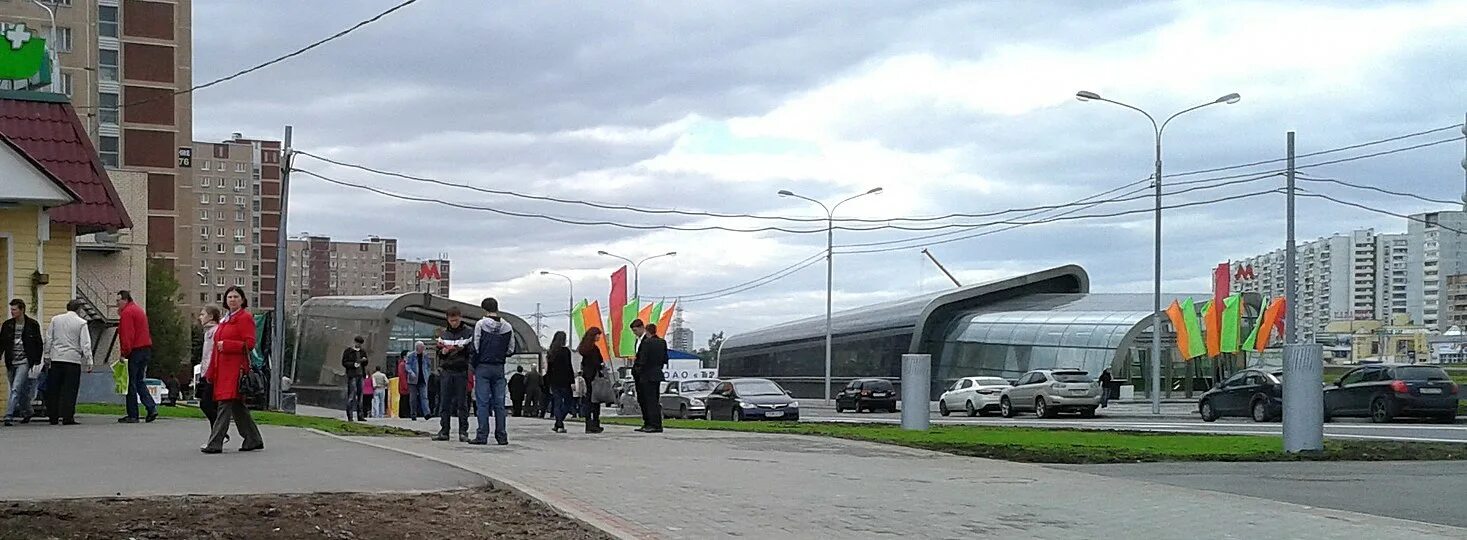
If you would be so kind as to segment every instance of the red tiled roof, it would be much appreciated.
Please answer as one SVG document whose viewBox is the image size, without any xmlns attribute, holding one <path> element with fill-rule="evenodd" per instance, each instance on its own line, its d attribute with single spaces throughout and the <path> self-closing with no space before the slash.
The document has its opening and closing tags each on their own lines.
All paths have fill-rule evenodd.
<svg viewBox="0 0 1467 540">
<path fill-rule="evenodd" d="M 0 95 L 0 133 L 78 196 L 81 201 L 53 209 L 50 213 L 52 222 L 76 225 L 79 234 L 129 228 L 133 225 L 92 144 L 85 128 L 72 106 L 59 95 L 27 93 L 20 97 L 10 94 Z"/>
</svg>

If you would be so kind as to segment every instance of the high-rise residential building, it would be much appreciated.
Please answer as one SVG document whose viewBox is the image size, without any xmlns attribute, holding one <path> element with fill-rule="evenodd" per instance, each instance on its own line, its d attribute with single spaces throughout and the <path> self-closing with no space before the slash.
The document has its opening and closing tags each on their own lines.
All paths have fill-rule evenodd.
<svg viewBox="0 0 1467 540">
<path fill-rule="evenodd" d="M 281 145 L 279 141 L 247 139 L 237 132 L 228 140 L 217 142 L 193 142 L 191 162 L 195 184 L 190 190 L 196 211 L 179 217 L 181 237 L 189 242 L 195 275 L 180 279 L 183 286 L 185 303 L 194 307 L 206 303 L 221 303 L 225 289 L 231 285 L 245 288 L 252 306 L 262 310 L 274 309 L 281 183 Z"/>
<path fill-rule="evenodd" d="M 1407 235 L 1410 248 L 1408 253 L 1407 296 L 1410 316 L 1413 322 L 1438 330 L 1445 330 L 1449 325 L 1445 316 L 1446 307 L 1443 302 L 1446 277 L 1459 274 L 1467 273 L 1467 238 L 1455 231 L 1467 230 L 1467 211 L 1445 211 L 1414 214 L 1408 224 Z"/>
<path fill-rule="evenodd" d="M 670 329 L 667 334 L 670 338 L 669 343 L 673 349 L 683 351 L 691 351 L 694 341 L 694 331 L 685 325 L 683 307 L 679 305 L 676 308 L 674 318 L 670 325 Z"/>
<path fill-rule="evenodd" d="M 1467 237 L 1457 231 L 1467 230 L 1467 211 L 1444 211 L 1411 215 L 1405 234 L 1376 234 L 1371 230 L 1358 230 L 1346 235 L 1335 235 L 1299 245 L 1296 254 L 1298 304 L 1291 307 L 1298 316 L 1300 340 L 1309 341 L 1332 320 L 1393 320 L 1398 314 L 1407 316 L 1409 323 L 1440 331 L 1452 325 L 1452 302 L 1447 277 L 1467 273 Z M 1233 275 L 1232 289 L 1237 292 L 1256 292 L 1271 296 L 1284 294 L 1283 250 L 1276 251 L 1232 263 Z"/>
<path fill-rule="evenodd" d="M 1377 297 L 1376 278 L 1378 272 L 1376 259 L 1377 236 L 1372 229 L 1354 231 L 1347 235 L 1335 235 L 1300 244 L 1296 253 L 1298 300 L 1295 307 L 1301 340 L 1308 340 L 1332 320 L 1370 319 L 1375 317 Z M 1234 277 L 1231 287 L 1234 292 L 1255 292 L 1268 296 L 1282 296 L 1285 292 L 1284 252 L 1281 250 L 1231 263 Z"/>
<path fill-rule="evenodd" d="M 185 256 L 189 243 L 178 238 L 178 218 L 195 212 L 189 197 L 192 183 L 183 150 L 191 146 L 192 134 L 192 86 L 191 0 L 46 0 L 41 2 L 54 13 L 54 38 L 48 40 L 58 59 L 50 87 L 40 86 L 40 76 L 29 81 L 0 81 L 0 89 L 47 90 L 69 96 L 106 170 L 127 171 L 128 175 L 108 174 L 114 178 L 142 182 L 146 195 L 146 212 L 133 215 L 135 228 L 146 227 L 146 233 L 123 238 L 147 238 L 146 254 L 174 259 L 180 268 L 179 279 L 185 281 Z M 52 34 L 52 14 L 35 2 L 18 0 L 0 1 L 0 21 L 23 24 L 49 38 Z M 101 249 L 130 248 L 119 244 L 117 234 L 84 239 L 82 243 Z M 119 185 L 119 189 L 132 190 L 131 186 Z"/>
<path fill-rule="evenodd" d="M 1446 276 L 1444 298 L 1444 324 L 1449 328 L 1454 326 L 1467 331 L 1467 273 Z"/>
<path fill-rule="evenodd" d="M 451 262 L 441 254 L 439 258 L 422 260 L 412 259 L 397 259 L 394 263 L 396 267 L 396 275 L 395 286 L 385 292 L 429 292 L 440 297 L 448 297 L 450 293 Z"/>
<path fill-rule="evenodd" d="M 319 296 L 356 296 L 419 291 L 447 297 L 452 263 L 445 257 L 425 260 L 404 260 L 398 258 L 398 240 L 373 236 L 361 242 L 335 241 L 326 236 L 303 235 L 289 240 L 287 309 L 297 309 L 306 299 Z"/>
</svg>

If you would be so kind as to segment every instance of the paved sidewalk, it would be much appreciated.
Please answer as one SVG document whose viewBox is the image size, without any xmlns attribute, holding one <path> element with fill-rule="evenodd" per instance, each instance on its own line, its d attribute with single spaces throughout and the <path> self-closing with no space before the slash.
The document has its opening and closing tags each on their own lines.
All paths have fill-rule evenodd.
<svg viewBox="0 0 1467 540">
<path fill-rule="evenodd" d="M 197 449 L 208 433 L 204 420 L 160 419 L 153 424 L 119 425 L 113 417 L 81 416 L 79 426 L 50 426 L 43 422 L 0 429 L 0 454 L 6 462 L 0 478 L 0 500 L 160 495 L 337 492 L 401 492 L 485 486 L 483 478 L 427 459 L 417 459 L 298 428 L 260 426 L 268 448 L 261 452 L 237 453 L 237 435 L 222 455 L 204 455 Z"/>
<path fill-rule="evenodd" d="M 676 430 L 661 434 L 639 434 L 626 427 L 608 426 L 605 434 L 553 434 L 546 420 L 511 418 L 510 447 L 481 447 L 409 438 L 379 438 L 363 441 L 453 463 L 520 487 L 577 516 L 617 527 L 631 537 L 662 538 L 974 538 L 1233 538 L 1464 538 L 1467 530 L 1121 478 L 1111 478 L 1048 467 L 962 457 L 884 445 L 810 437 Z M 429 423 L 390 419 L 372 422 L 424 429 Z"/>
</svg>

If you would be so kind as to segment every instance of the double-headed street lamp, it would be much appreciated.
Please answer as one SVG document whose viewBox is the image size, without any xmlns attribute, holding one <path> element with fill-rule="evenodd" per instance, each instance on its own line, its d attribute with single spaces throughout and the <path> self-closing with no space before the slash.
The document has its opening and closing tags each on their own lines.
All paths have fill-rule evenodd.
<svg viewBox="0 0 1467 540">
<path fill-rule="evenodd" d="M 559 276 L 568 282 L 569 290 L 568 314 L 567 312 L 568 322 L 567 333 L 571 340 L 570 343 L 577 343 L 580 336 L 575 336 L 574 325 L 573 326 L 575 300 L 573 279 L 566 275 L 548 271 L 539 271 L 541 275 Z"/>
<path fill-rule="evenodd" d="M 1104 98 L 1092 91 L 1080 91 L 1075 96 L 1081 101 L 1103 101 L 1133 110 L 1145 116 L 1153 124 L 1155 139 L 1155 168 L 1154 173 L 1155 209 L 1154 287 L 1153 336 L 1151 358 L 1151 391 L 1153 414 L 1160 414 L 1161 371 L 1162 251 L 1162 139 L 1164 130 L 1170 121 L 1185 113 L 1212 105 L 1237 103 L 1242 98 L 1236 93 L 1230 93 L 1210 102 L 1194 106 L 1175 113 L 1159 124 L 1153 116 L 1140 108 L 1124 103 Z"/>
<path fill-rule="evenodd" d="M 826 402 L 830 402 L 832 353 L 832 307 L 833 285 L 833 244 L 834 212 L 845 203 L 863 196 L 878 194 L 884 190 L 880 187 L 875 187 L 865 192 L 845 198 L 831 207 L 815 199 L 796 194 L 788 190 L 782 190 L 777 193 L 781 196 L 797 198 L 812 202 L 820 206 L 827 214 L 827 248 L 826 252 L 827 266 L 826 326 L 823 398 Z"/>
<path fill-rule="evenodd" d="M 639 277 L 640 273 L 639 269 L 641 264 L 651 260 L 663 257 L 669 257 L 678 255 L 676 251 L 668 252 L 663 254 L 647 257 L 638 262 L 631 259 L 610 253 L 603 250 L 597 252 L 599 255 L 611 257 L 625 261 L 633 266 L 633 283 L 634 287 L 633 298 L 640 298 L 639 291 Z"/>
</svg>

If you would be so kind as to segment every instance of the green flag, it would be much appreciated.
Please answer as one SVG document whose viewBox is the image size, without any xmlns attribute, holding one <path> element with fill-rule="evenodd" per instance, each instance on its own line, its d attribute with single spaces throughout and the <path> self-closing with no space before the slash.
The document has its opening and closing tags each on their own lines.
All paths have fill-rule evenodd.
<svg viewBox="0 0 1467 540">
<path fill-rule="evenodd" d="M 584 311 L 588 304 L 587 300 L 583 300 L 573 306 L 570 314 L 574 335 L 570 337 L 572 343 L 579 343 L 580 337 L 584 336 L 586 329 Z"/>
<path fill-rule="evenodd" d="M 1264 298 L 1258 311 L 1258 315 L 1252 328 L 1248 336 L 1241 347 L 1246 350 L 1254 350 L 1259 334 L 1260 329 L 1263 325 L 1263 314 L 1264 310 L 1269 303 L 1269 299 Z"/>
<path fill-rule="evenodd" d="M 1239 342 L 1242 298 L 1240 293 L 1225 297 L 1221 325 L 1221 351 L 1227 353 L 1236 353 L 1239 349 Z"/>
<path fill-rule="evenodd" d="M 639 312 L 639 299 L 633 298 L 624 305 L 622 313 L 623 328 L 617 329 L 617 331 L 621 337 L 618 346 L 617 356 L 626 358 L 634 356 L 636 351 L 636 336 L 630 329 L 630 323 L 638 318 Z"/>
<path fill-rule="evenodd" d="M 1186 327 L 1185 330 L 1189 338 L 1189 350 L 1186 354 L 1186 358 L 1195 358 L 1203 355 L 1207 352 L 1200 325 L 1194 301 L 1189 297 L 1181 305 L 1183 321 Z"/>
<path fill-rule="evenodd" d="M 649 324 L 657 324 L 660 320 L 664 305 L 661 301 L 653 305 L 650 317 L 646 322 Z M 660 335 L 666 336 L 667 328 L 657 328 Z"/>
</svg>

